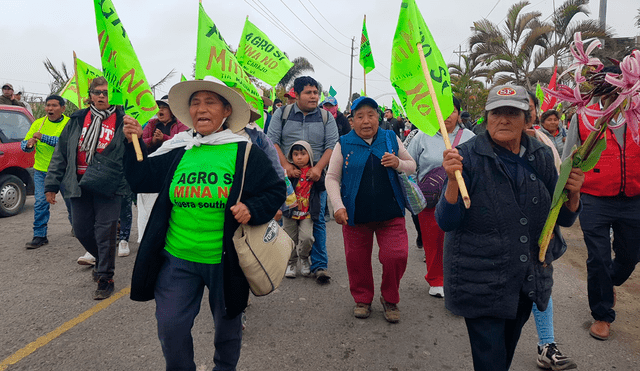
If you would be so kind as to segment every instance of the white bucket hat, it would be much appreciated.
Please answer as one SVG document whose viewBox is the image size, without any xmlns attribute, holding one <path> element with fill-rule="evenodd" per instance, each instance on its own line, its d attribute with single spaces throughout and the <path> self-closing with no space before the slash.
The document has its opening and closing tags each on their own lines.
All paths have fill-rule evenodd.
<svg viewBox="0 0 640 371">
<path fill-rule="evenodd" d="M 243 129 L 249 123 L 250 115 L 250 111 L 247 103 L 241 94 L 238 93 L 219 80 L 211 76 L 206 76 L 204 80 L 197 80 L 183 81 L 176 84 L 170 89 L 169 98 L 172 113 L 183 123 L 189 127 L 194 128 L 191 116 L 189 110 L 189 100 L 192 95 L 199 91 L 211 91 L 225 98 L 230 104 L 232 108 L 232 112 L 225 122 L 226 126 L 234 133 Z"/>
</svg>

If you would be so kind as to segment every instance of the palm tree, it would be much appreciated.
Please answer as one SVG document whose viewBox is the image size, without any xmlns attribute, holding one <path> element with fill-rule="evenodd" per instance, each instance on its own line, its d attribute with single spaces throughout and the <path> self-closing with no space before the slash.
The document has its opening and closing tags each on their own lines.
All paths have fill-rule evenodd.
<svg viewBox="0 0 640 371">
<path fill-rule="evenodd" d="M 640 8 L 638 8 L 638 14 L 635 19 L 636 19 L 636 24 L 635 22 L 636 27 L 640 28 Z"/>
<path fill-rule="evenodd" d="M 549 47 L 548 34 L 553 30 L 553 26 L 540 21 L 541 12 L 522 13 L 523 8 L 530 4 L 527 0 L 513 4 L 508 12 L 503 30 L 497 25 L 486 19 L 474 22 L 474 32 L 469 41 L 472 58 L 481 61 L 492 70 L 486 78 L 497 85 L 511 82 L 531 88 L 534 82 L 531 78 L 532 72 L 538 68 L 546 59 L 540 49 Z"/>
<path fill-rule="evenodd" d="M 60 69 L 54 66 L 52 62 L 47 58 L 43 63 L 47 71 L 52 77 L 53 81 L 49 83 L 50 94 L 58 94 L 71 78 L 74 75 L 73 70 L 69 71 L 63 61 Z"/>
<path fill-rule="evenodd" d="M 464 63 L 459 64 L 452 63 L 448 65 L 451 81 L 452 89 L 454 96 L 461 100 L 461 109 L 471 113 L 472 117 L 477 117 L 482 113 L 488 92 L 483 82 L 478 79 L 487 77 L 491 70 L 487 67 L 483 67 L 476 59 L 466 55 L 461 55 Z"/>
<path fill-rule="evenodd" d="M 570 55 L 569 47 L 576 32 L 581 32 L 583 41 L 593 38 L 607 39 L 611 37 L 611 33 L 605 29 L 601 28 L 598 21 L 594 20 L 585 20 L 572 23 L 573 18 L 579 14 L 589 15 L 588 4 L 590 0 L 567 0 L 557 8 L 552 16 L 552 22 L 554 29 L 550 37 L 551 41 L 550 47 L 544 50 L 544 55 L 548 57 L 553 55 L 554 61 L 554 65 L 558 65 L 560 61 L 567 59 Z"/>
<path fill-rule="evenodd" d="M 306 71 L 314 72 L 314 68 L 312 64 L 304 57 L 297 57 L 291 61 L 294 65 L 284 76 L 277 85 L 285 90 L 299 75 Z"/>
</svg>

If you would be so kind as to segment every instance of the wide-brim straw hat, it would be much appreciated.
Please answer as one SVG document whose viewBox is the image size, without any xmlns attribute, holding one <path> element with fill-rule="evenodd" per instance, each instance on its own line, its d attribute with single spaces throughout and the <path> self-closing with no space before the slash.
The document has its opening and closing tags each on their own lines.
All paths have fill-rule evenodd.
<svg viewBox="0 0 640 371">
<path fill-rule="evenodd" d="M 208 75 L 204 80 L 199 80 L 183 81 L 176 84 L 170 89 L 169 98 L 172 113 L 183 123 L 189 127 L 194 128 L 191 116 L 189 110 L 189 100 L 192 95 L 199 91 L 211 91 L 225 98 L 230 104 L 232 108 L 232 112 L 225 122 L 225 124 L 233 133 L 241 130 L 249 123 L 250 115 L 250 111 L 246 101 L 243 96 L 235 91 L 219 80 Z"/>
</svg>

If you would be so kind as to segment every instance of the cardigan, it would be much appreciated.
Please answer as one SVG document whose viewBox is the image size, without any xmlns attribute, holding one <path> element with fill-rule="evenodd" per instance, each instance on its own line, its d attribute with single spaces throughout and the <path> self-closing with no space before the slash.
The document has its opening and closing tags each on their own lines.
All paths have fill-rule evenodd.
<svg viewBox="0 0 640 371">
<path fill-rule="evenodd" d="M 159 156 L 149 158 L 147 148 L 143 141 L 139 139 L 144 158 L 142 162 L 137 162 L 132 143 L 127 143 L 124 159 L 125 176 L 135 193 L 160 193 L 155 203 L 141 242 L 134 267 L 130 296 L 132 300 L 145 301 L 153 299 L 156 280 L 165 258 L 162 255 L 172 207 L 169 197 L 169 188 L 175 171 L 186 150 L 181 147 Z M 241 200 L 247 207 L 251 215 L 249 225 L 261 225 L 271 220 L 286 197 L 286 187 L 284 181 L 279 178 L 266 155 L 256 147 L 251 147 L 245 175 L 250 181 L 245 182 Z M 224 265 L 223 286 L 227 318 L 234 318 L 246 308 L 249 292 L 249 285 L 238 263 L 238 258 L 232 238 L 239 224 L 235 219 L 230 209 L 236 202 L 228 202 L 225 209 L 222 264 Z M 228 196 L 228 200 L 237 200 L 240 192 L 244 163 L 244 155 L 247 143 L 238 143 L 238 151 L 233 182 Z"/>
</svg>

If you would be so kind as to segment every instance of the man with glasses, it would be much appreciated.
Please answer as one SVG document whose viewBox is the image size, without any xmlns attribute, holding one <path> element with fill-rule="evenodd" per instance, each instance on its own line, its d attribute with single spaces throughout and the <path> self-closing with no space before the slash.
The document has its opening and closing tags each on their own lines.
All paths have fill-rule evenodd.
<svg viewBox="0 0 640 371">
<path fill-rule="evenodd" d="M 26 106 L 21 102 L 14 98 L 14 91 L 13 86 L 9 83 L 5 83 L 2 87 L 2 94 L 0 97 L 0 105 L 12 105 L 24 107 Z"/>
</svg>

